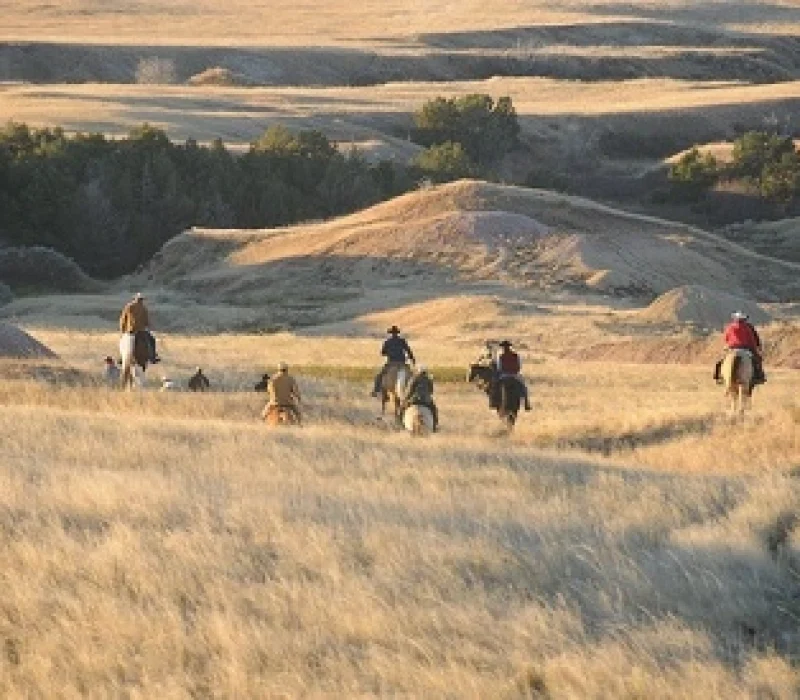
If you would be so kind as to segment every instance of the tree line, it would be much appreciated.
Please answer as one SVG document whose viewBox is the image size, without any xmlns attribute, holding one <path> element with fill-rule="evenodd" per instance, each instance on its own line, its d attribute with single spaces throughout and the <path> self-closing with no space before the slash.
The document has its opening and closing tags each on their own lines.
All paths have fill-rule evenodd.
<svg viewBox="0 0 800 700">
<path fill-rule="evenodd" d="M 443 181 L 482 173 L 515 143 L 519 127 L 509 98 L 495 102 L 487 95 L 472 95 L 454 99 L 438 98 L 423 106 L 414 116 L 412 139 L 427 148 L 412 164 L 400 164 L 385 160 L 373 164 L 355 150 L 343 153 L 322 132 L 311 130 L 292 132 L 281 126 L 272 126 L 242 155 L 233 155 L 218 138 L 206 147 L 191 139 L 183 143 L 172 142 L 163 130 L 144 124 L 118 140 L 98 134 L 67 134 L 60 128 L 33 129 L 24 124 L 10 123 L 0 130 L 0 243 L 13 246 L 46 246 L 71 258 L 90 274 L 104 279 L 128 273 L 148 260 L 171 237 L 192 226 L 219 228 L 274 227 L 349 213 L 410 190 L 424 179 Z"/>
</svg>

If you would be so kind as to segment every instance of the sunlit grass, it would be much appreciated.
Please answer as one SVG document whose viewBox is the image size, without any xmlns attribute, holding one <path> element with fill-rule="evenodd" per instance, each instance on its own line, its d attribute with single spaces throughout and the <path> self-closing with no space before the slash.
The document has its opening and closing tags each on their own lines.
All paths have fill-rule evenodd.
<svg viewBox="0 0 800 700">
<path fill-rule="evenodd" d="M 534 413 L 522 415 L 516 434 L 504 439 L 480 392 L 462 383 L 440 382 L 443 433 L 417 440 L 376 420 L 378 405 L 368 394 L 369 368 L 303 364 L 314 351 L 298 349 L 294 363 L 307 406 L 305 428 L 268 431 L 258 418 L 265 397 L 245 389 L 243 377 L 208 365 L 221 390 L 210 394 L 135 392 L 18 379 L 0 382 L 0 565 L 7 578 L 0 610 L 0 693 L 5 696 L 262 697 L 401 695 L 415 697 L 757 697 L 793 698 L 798 691 L 798 549 L 791 516 L 799 511 L 797 377 L 792 372 L 774 372 L 745 421 L 728 420 L 720 393 L 701 368 L 660 368 L 545 362 L 530 366 Z M 179 344 L 187 367 L 207 343 L 186 338 Z M 226 351 L 245 357 L 258 346 L 244 341 Z M 76 335 L 71 352 L 83 354 Z"/>
</svg>

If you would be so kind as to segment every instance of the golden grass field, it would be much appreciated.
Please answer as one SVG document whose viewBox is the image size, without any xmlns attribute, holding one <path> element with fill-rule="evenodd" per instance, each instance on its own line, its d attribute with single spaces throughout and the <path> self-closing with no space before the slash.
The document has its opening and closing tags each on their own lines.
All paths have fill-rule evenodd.
<svg viewBox="0 0 800 700">
<path fill-rule="evenodd" d="M 276 336 L 164 337 L 165 367 L 181 382 L 200 363 L 218 391 L 203 395 L 153 391 L 122 393 L 98 387 L 60 387 L 23 380 L 0 383 L 0 520 L 5 587 L 0 608 L 0 694 L 6 697 L 306 697 L 795 698 L 800 689 L 798 542 L 792 530 L 799 502 L 800 416 L 798 372 L 773 370 L 745 420 L 731 420 L 706 367 L 569 364 L 525 353 L 534 406 L 508 440 L 479 392 L 459 382 L 438 385 L 442 433 L 417 440 L 381 424 L 367 385 L 374 348 L 365 340 Z M 306 403 L 306 427 L 269 431 L 257 418 L 264 398 L 247 389 L 280 358 L 292 359 Z M 32 333 L 79 370 L 95 371 L 101 337 L 40 327 Z M 418 352 L 434 370 L 466 355 L 464 348 L 420 341 Z M 336 364 L 364 369 L 361 383 L 338 379 Z M 329 354 L 327 377 L 318 365 Z"/>
<path fill-rule="evenodd" d="M 795 266 L 767 241 L 754 253 L 704 232 L 549 193 L 464 182 L 417 192 L 351 217 L 271 231 L 191 231 L 172 240 L 145 271 L 83 295 L 24 296 L 3 307 L 0 318 L 21 325 L 62 358 L 25 364 L 0 358 L 0 698 L 467 698 L 603 700 L 780 699 L 800 698 L 800 383 Z M 120 136 L 147 120 L 177 139 L 222 140 L 240 151 L 272 124 L 319 129 L 341 144 L 405 162 L 419 151 L 407 138 L 411 114 L 432 97 L 478 92 L 511 97 L 540 168 L 581 169 L 603 133 L 716 139 L 796 113 L 800 94 L 794 50 L 800 19 L 796 0 L 674 0 L 622 3 L 611 0 L 386 0 L 379 2 L 148 0 L 0 0 L 0 119 Z M 769 382 L 756 391 L 751 413 L 735 419 L 711 376 L 718 329 L 684 322 L 678 307 L 647 307 L 660 292 L 697 284 L 712 287 L 707 311 L 730 313 L 731 299 L 762 304 Z M 442 431 L 417 440 L 385 423 L 369 391 L 384 327 L 398 322 L 436 381 Z M 164 362 L 149 372 L 147 390 L 123 393 L 75 377 L 99 377 L 103 356 L 116 353 L 118 310 L 136 288 L 146 291 Z M 510 437 L 463 374 L 487 336 L 517 341 L 534 403 Z M 304 395 L 304 427 L 270 430 L 258 419 L 265 400 L 251 386 L 280 360 L 288 360 Z M 216 66 L 221 57 L 260 77 L 259 87 L 187 86 L 189 75 Z M 180 85 L 132 85 L 138 53 L 175 62 Z M 182 384 L 199 364 L 215 390 L 202 395 L 156 391 L 162 373 Z M 528 77 L 453 78 L 487 61 L 520 61 Z M 606 164 L 629 177 L 661 166 L 659 158 Z M 43 76 L 65 71 L 71 84 L 19 77 L 14 71 L 38 63 Z M 413 81 L 395 67 L 426 68 L 435 78 Z M 526 242 L 503 238 L 528 215 Z M 566 68 L 586 69 L 574 79 L 540 77 Z M 103 67 L 118 80 L 84 83 Z M 625 364 L 651 357 L 690 364 Z M 385 69 L 391 81 L 359 87 Z M 605 80 L 599 66 L 628 76 Z M 763 65 L 765 74 L 736 74 Z"/>
</svg>

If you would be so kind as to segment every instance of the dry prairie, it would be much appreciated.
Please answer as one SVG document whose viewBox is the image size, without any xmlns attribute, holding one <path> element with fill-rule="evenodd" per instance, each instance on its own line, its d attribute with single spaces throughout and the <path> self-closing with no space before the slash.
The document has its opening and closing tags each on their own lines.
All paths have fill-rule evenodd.
<svg viewBox="0 0 800 700">
<path fill-rule="evenodd" d="M 798 691 L 798 543 L 792 529 L 800 498 L 796 474 L 800 458 L 797 372 L 774 371 L 745 421 L 730 421 L 705 368 L 561 363 L 524 353 L 535 406 L 511 439 L 502 438 L 481 394 L 461 383 L 438 386 L 443 431 L 419 441 L 380 425 L 367 386 L 337 379 L 336 363 L 369 366 L 367 341 L 301 337 L 173 336 L 163 346 L 171 373 L 182 381 L 193 364 L 202 364 L 218 392 L 207 395 L 134 393 L 13 381 L 0 383 L 0 516 L 5 587 L 0 609 L 0 690 L 6 697 L 317 697 L 321 696 L 667 698 L 795 697 Z M 291 357 L 304 393 L 308 423 L 303 429 L 268 432 L 256 418 L 263 399 L 244 388 L 280 357 Z M 94 371 L 101 339 L 76 332 L 32 328 L 34 335 L 82 370 Z M 418 352 L 434 367 L 466 352 L 442 342 L 422 344 Z M 303 375 L 323 355 L 332 373 L 326 380 Z"/>
<path fill-rule="evenodd" d="M 512 213 L 513 190 L 460 183 L 451 187 L 452 209 L 432 192 L 410 194 L 411 211 L 395 203 L 344 220 L 282 232 L 196 232 L 179 237 L 146 272 L 91 295 L 20 298 L 1 310 L 63 358 L 36 371 L 0 360 L 0 693 L 3 697 L 236 698 L 251 697 L 600 698 L 796 698 L 800 693 L 800 538 L 800 416 L 795 266 L 767 258 L 776 251 L 764 244 L 755 255 L 705 233 L 539 192 L 521 213 L 561 235 L 616 243 L 616 255 L 592 247 L 534 270 L 496 246 L 482 277 L 460 278 L 456 247 L 479 259 L 475 239 L 430 249 L 428 223 L 455 216 L 463 227 L 470 212 Z M 272 124 L 320 129 L 338 141 L 406 161 L 418 150 L 406 139 L 410 114 L 430 97 L 475 92 L 512 96 L 526 137 L 546 163 L 578 164 L 603 133 L 676 136 L 690 145 L 797 112 L 800 11 L 793 0 L 636 2 L 387 0 L 383 2 L 124 2 L 0 0 L 0 79 L 45 81 L 54 84 L 0 84 L 0 119 L 118 135 L 147 120 L 177 138 L 216 139 L 241 148 Z M 770 375 L 745 419 L 731 420 L 709 370 L 719 348 L 715 329 L 677 324 L 673 310 L 643 310 L 656 292 L 713 278 L 714 286 L 762 304 L 775 321 L 763 327 Z M 398 321 L 437 380 L 443 432 L 417 441 L 384 425 L 368 392 L 384 327 Z M 477 390 L 453 380 L 487 337 L 512 336 L 522 351 L 534 406 L 509 439 Z M 139 287 L 148 293 L 164 359 L 144 392 L 125 394 L 79 381 L 98 374 L 104 355 L 115 353 L 118 308 Z M 308 423 L 302 429 L 270 432 L 256 419 L 264 401 L 249 388 L 281 359 L 289 360 L 301 383 Z M 223 62 L 271 87 L 97 84 L 132 82 L 137 61 L 149 55 L 174 60 L 179 80 Z M 645 297 L 568 286 L 622 268 L 651 285 Z M 183 383 L 196 365 L 202 365 L 216 390 L 202 396 L 153 390 L 161 373 Z M 428 273 L 409 283 L 404 266 L 399 255 L 426 256 Z M 403 223 L 414 229 L 416 249 L 395 250 Z M 313 262 L 299 284 L 289 260 Z M 685 363 L 625 365 L 625 357 Z M 360 277 L 353 289 L 341 287 L 354 268 Z M 437 229 L 445 237 L 464 233 L 455 225 Z M 628 176 L 654 164 L 626 163 Z M 510 272 L 542 283 L 531 290 Z"/>
<path fill-rule="evenodd" d="M 796 4 L 790 0 L 758 0 L 727 2 L 702 2 L 698 0 L 670 0 L 660 3 L 623 4 L 607 0 L 565 0 L 555 3 L 538 0 L 479 1 L 425 0 L 370 0 L 362 3 L 272 0 L 259 2 L 234 0 L 223 5 L 205 0 L 143 0 L 134 4 L 114 0 L 100 4 L 90 0 L 70 0 L 47 4 L 29 0 L 4 0 L 0 5 L 4 20 L 0 37 L 9 40 L 57 40 L 132 43 L 178 42 L 190 45 L 240 44 L 247 45 L 318 45 L 330 43 L 367 44 L 413 39 L 415 35 L 433 32 L 450 33 L 542 25 L 603 23 L 611 20 L 670 21 L 688 26 L 705 26 L 778 35 L 796 33 L 800 22 Z"/>
</svg>

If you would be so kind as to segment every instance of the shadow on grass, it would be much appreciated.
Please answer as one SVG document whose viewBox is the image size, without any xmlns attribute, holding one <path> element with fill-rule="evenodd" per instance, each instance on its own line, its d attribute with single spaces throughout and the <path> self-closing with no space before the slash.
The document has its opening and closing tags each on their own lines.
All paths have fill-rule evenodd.
<svg viewBox="0 0 800 700">
<path fill-rule="evenodd" d="M 716 420 L 716 416 L 705 416 L 680 419 L 638 429 L 607 435 L 591 430 L 585 434 L 559 438 L 553 446 L 560 449 L 578 449 L 591 453 L 597 453 L 607 456 L 631 450 L 665 443 L 691 435 L 700 435 L 710 432 Z"/>
</svg>

